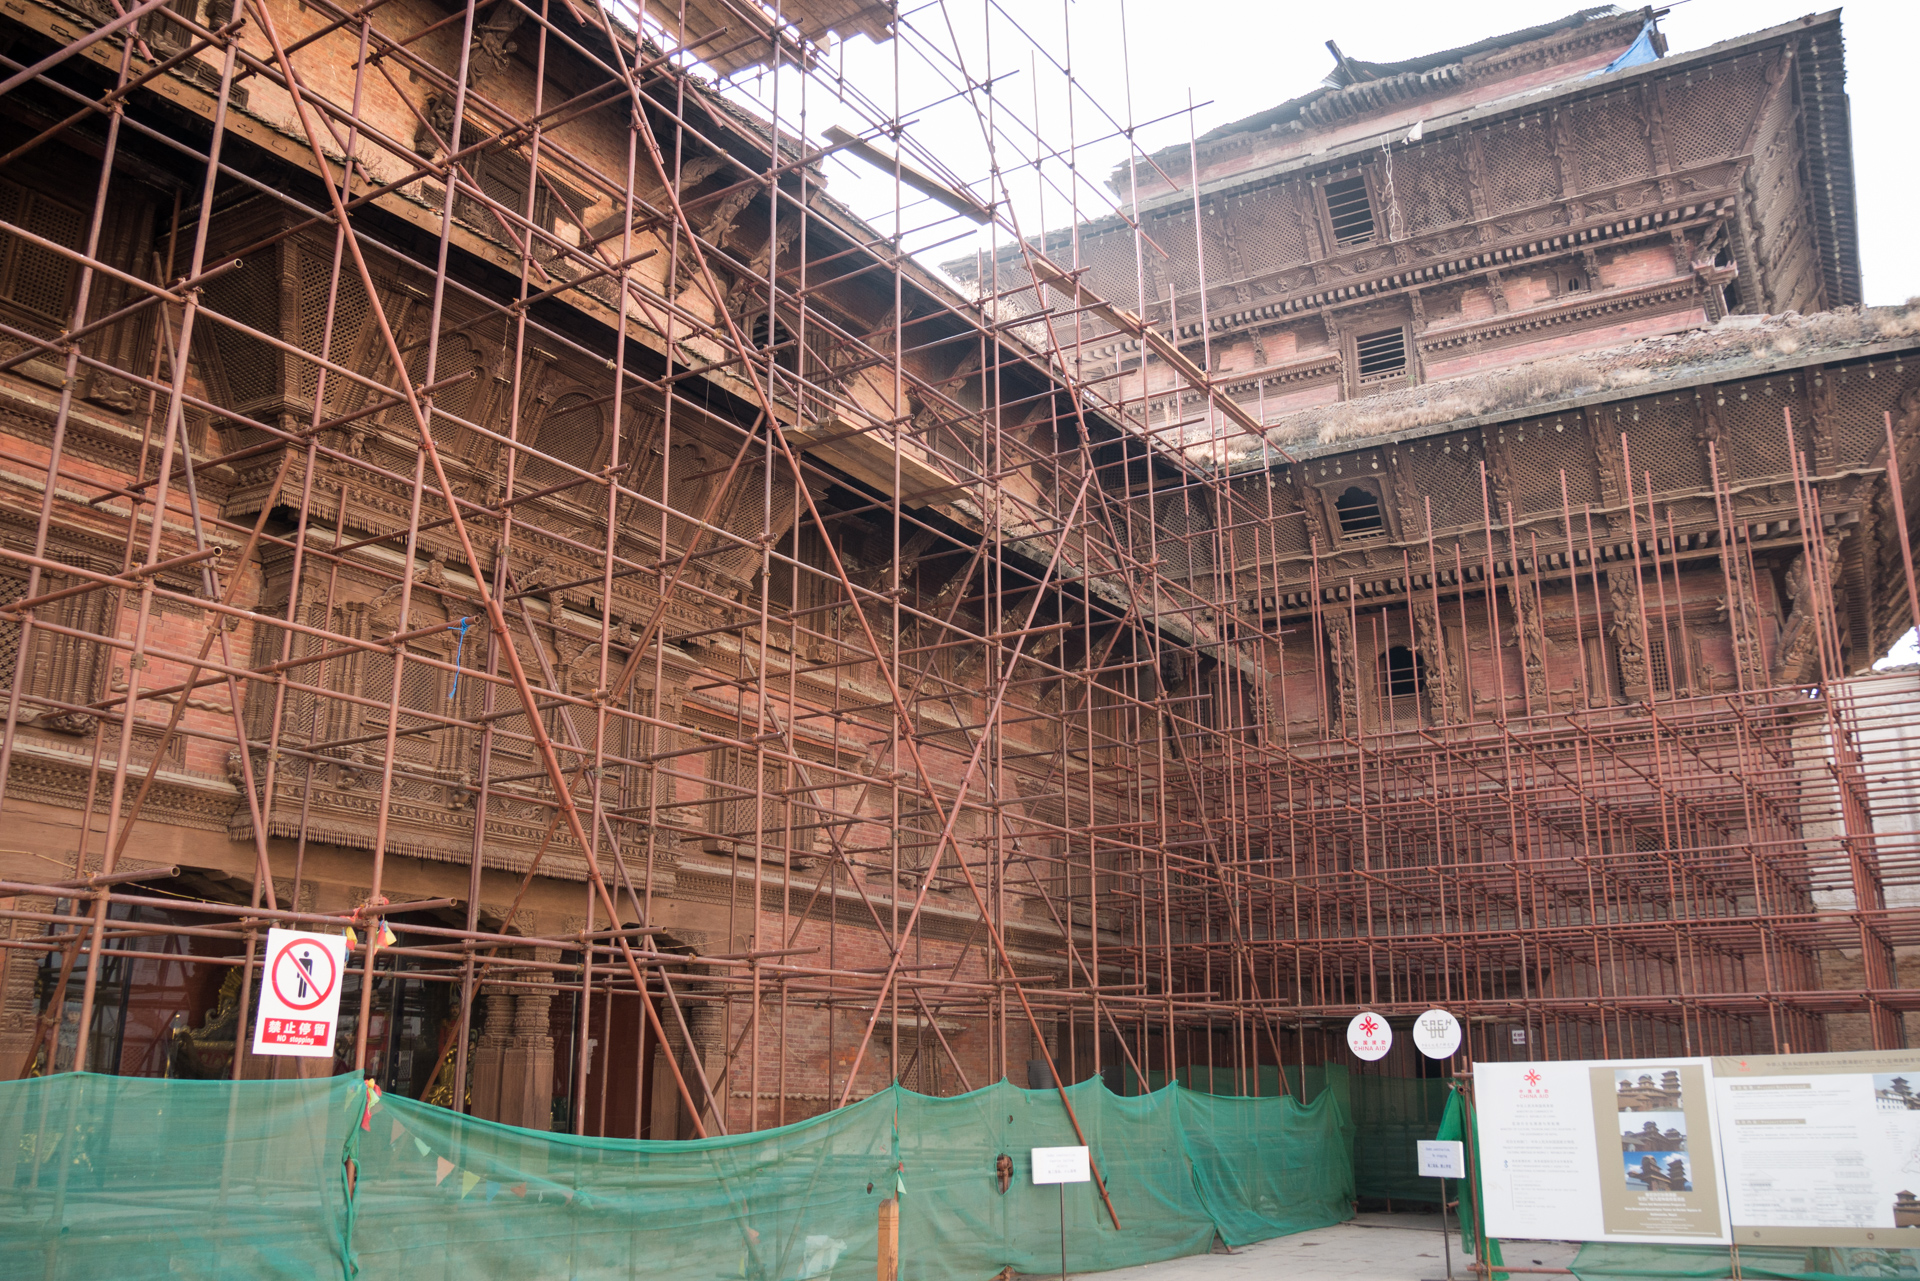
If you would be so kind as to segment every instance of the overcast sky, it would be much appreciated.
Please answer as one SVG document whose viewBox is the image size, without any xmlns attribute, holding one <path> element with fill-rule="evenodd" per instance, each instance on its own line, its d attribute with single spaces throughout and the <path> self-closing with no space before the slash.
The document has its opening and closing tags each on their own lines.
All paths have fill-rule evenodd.
<svg viewBox="0 0 1920 1281">
<path fill-rule="evenodd" d="M 1129 154 L 1121 129 L 1133 124 L 1142 152 L 1186 143 L 1190 131 L 1201 133 L 1311 90 L 1331 68 L 1324 41 L 1333 38 L 1350 58 L 1395 61 L 1553 20 L 1579 7 L 1576 0 L 1483 0 L 1468 6 L 1385 0 L 1329 4 L 1233 0 L 997 0 L 903 0 L 910 30 L 905 39 L 877 46 L 856 38 L 835 59 L 882 116 L 898 109 L 924 165 L 940 165 L 984 195 L 991 191 L 989 155 L 980 116 L 987 97 L 968 88 L 956 62 L 976 84 L 994 76 L 995 154 L 1023 233 L 1068 223 L 1112 208 L 1104 180 Z M 1920 39 L 1920 4 L 1912 0 L 1864 0 L 1843 10 L 1867 301 L 1889 305 L 1920 294 L 1920 248 L 1906 231 L 1919 185 L 1909 135 L 1915 115 L 1912 54 Z M 1797 18 L 1811 11 L 1803 0 L 1684 0 L 1660 20 L 1674 52 L 1698 48 Z M 922 200 L 902 208 L 906 244 L 934 262 L 968 255 L 988 237 Z M 804 102 L 806 132 L 815 138 L 831 123 L 861 130 L 862 116 L 834 101 L 819 79 L 803 91 L 796 76 L 780 78 L 778 110 L 787 129 L 799 129 Z M 894 230 L 892 183 L 861 163 L 829 161 L 829 189 L 884 230 Z M 764 114 L 774 107 L 774 77 L 761 75 L 735 87 Z M 1064 155 L 1035 171 L 1036 151 L 1076 149 L 1073 181 Z M 1076 93 L 1066 91 L 1069 41 Z"/>
</svg>

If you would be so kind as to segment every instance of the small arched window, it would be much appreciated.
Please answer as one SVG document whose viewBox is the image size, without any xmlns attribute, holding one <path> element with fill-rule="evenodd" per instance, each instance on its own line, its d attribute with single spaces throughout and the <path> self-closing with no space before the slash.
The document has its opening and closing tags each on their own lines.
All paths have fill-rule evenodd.
<svg viewBox="0 0 1920 1281">
<path fill-rule="evenodd" d="M 1566 287 L 1569 292 L 1586 290 L 1588 286 L 1587 278 L 1582 273 L 1574 273 L 1568 277 Z"/>
<path fill-rule="evenodd" d="M 1424 686 L 1424 673 L 1417 653 L 1405 646 L 1395 646 L 1388 649 L 1383 657 L 1383 665 L 1386 671 L 1388 695 L 1392 697 L 1398 697 L 1420 693 Z"/>
<path fill-rule="evenodd" d="M 1371 490 L 1355 485 L 1347 488 L 1336 500 L 1335 505 L 1342 534 L 1348 537 L 1367 537 L 1383 532 L 1384 528 L 1379 499 Z"/>
</svg>

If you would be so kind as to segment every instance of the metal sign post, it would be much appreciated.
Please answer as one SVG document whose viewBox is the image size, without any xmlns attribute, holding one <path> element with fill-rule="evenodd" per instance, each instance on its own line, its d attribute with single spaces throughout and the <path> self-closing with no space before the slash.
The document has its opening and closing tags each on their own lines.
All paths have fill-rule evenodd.
<svg viewBox="0 0 1920 1281">
<path fill-rule="evenodd" d="M 1032 1179 L 1035 1185 L 1056 1184 L 1059 1195 L 1061 1232 L 1062 1281 L 1067 1279 L 1067 1256 L 1064 1207 L 1064 1188 L 1067 1183 L 1091 1182 L 1091 1167 L 1088 1147 L 1050 1147 L 1031 1149 Z"/>
<path fill-rule="evenodd" d="M 1457 1140 L 1418 1140 L 1417 1155 L 1420 1173 L 1424 1177 L 1434 1177 L 1440 1180 L 1443 1251 L 1447 1281 L 1452 1281 L 1449 1229 L 1447 1215 L 1447 1178 L 1462 1179 L 1466 1177 L 1464 1143 Z"/>
</svg>

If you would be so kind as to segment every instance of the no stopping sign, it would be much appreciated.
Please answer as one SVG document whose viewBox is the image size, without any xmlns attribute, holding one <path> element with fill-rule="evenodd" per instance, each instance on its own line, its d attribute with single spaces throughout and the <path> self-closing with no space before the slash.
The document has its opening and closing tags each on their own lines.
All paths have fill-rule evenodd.
<svg viewBox="0 0 1920 1281">
<path fill-rule="evenodd" d="M 331 1058 L 346 960 L 345 937 L 276 928 L 268 931 L 266 962 L 252 1044 L 254 1054 Z"/>
</svg>

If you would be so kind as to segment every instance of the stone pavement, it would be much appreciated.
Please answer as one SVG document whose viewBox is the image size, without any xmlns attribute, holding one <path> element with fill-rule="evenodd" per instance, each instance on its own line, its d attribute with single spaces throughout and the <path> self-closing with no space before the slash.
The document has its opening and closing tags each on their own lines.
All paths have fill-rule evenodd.
<svg viewBox="0 0 1920 1281">
<path fill-rule="evenodd" d="M 1228 1254 L 1199 1255 L 1099 1274 L 1100 1281 L 1438 1281 L 1446 1276 L 1437 1214 L 1401 1213 L 1365 1213 L 1347 1223 L 1256 1243 Z M 1506 1262 L 1519 1267 L 1567 1268 L 1577 1250 L 1576 1244 L 1553 1242 L 1510 1242 L 1504 1244 Z M 1455 1228 L 1452 1239 L 1454 1276 L 1459 1281 L 1471 1279 Z"/>
</svg>

